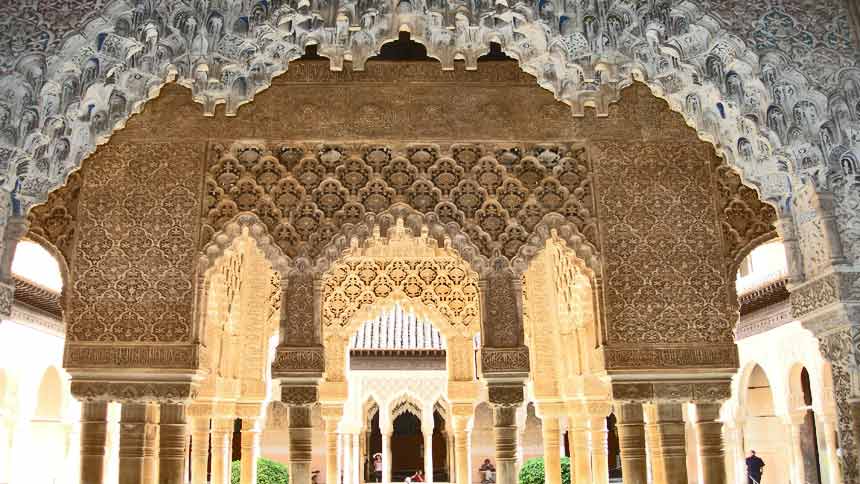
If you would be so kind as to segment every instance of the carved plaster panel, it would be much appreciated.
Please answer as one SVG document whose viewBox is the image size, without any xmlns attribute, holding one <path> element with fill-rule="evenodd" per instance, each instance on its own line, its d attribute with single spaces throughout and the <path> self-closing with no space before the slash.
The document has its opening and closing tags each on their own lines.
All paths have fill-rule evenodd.
<svg viewBox="0 0 860 484">
<path fill-rule="evenodd" d="M 0 60 L 8 81 L 0 118 L 9 190 L 18 176 L 22 177 L 15 196 L 26 201 L 42 198 L 101 141 L 105 139 L 163 85 L 165 79 L 175 76 L 210 113 L 222 102 L 230 114 L 270 84 L 312 42 L 338 71 L 347 57 L 357 70 L 405 25 L 446 70 L 458 56 L 472 69 L 491 42 L 498 42 L 541 85 L 579 112 L 589 103 L 603 111 L 633 75 L 645 80 L 704 134 L 769 195 L 780 196 L 785 184 L 771 185 L 766 177 L 780 175 L 780 161 L 797 157 L 796 150 L 807 144 L 821 150 L 817 162 L 824 167 L 834 145 L 840 153 L 856 147 L 858 82 L 848 10 L 835 0 L 811 6 L 801 0 L 756 5 L 752 14 L 738 2 L 666 2 L 642 5 L 620 0 L 597 4 L 564 3 L 545 7 L 483 3 L 443 4 L 344 4 L 337 9 L 315 4 L 250 3 L 229 8 L 167 0 L 139 5 L 123 0 L 110 1 L 99 16 L 79 2 L 58 7 L 49 0 L 8 4 L 2 31 L 7 40 Z M 385 110 L 368 105 L 366 118 Z"/>
<path fill-rule="evenodd" d="M 192 276 L 196 267 L 199 221 L 189 215 L 197 211 L 201 186 L 200 158 L 204 152 L 199 144 L 137 143 L 132 145 L 116 143 L 106 147 L 90 159 L 82 175 L 83 180 L 78 205 L 77 230 L 88 235 L 74 249 L 67 316 L 67 338 L 70 350 L 80 341 L 105 342 L 105 351 L 114 351 L 107 346 L 119 343 L 190 342 L 193 332 L 193 293 Z M 66 362 L 72 366 L 86 366 L 89 362 L 68 360 Z M 104 359 L 90 353 L 97 360 Z"/>
<path fill-rule="evenodd" d="M 610 142 L 595 144 L 596 173 L 599 217 L 603 236 L 606 337 L 608 344 L 633 345 L 700 342 L 709 344 L 708 351 L 714 351 L 714 345 L 732 346 L 732 331 L 736 316 L 730 301 L 732 285 L 729 280 L 726 252 L 720 239 L 720 226 L 713 199 L 713 180 L 709 172 L 712 156 L 705 146 Z M 607 365 L 619 357 L 607 355 Z M 643 354 L 633 358 L 649 358 Z"/>
</svg>

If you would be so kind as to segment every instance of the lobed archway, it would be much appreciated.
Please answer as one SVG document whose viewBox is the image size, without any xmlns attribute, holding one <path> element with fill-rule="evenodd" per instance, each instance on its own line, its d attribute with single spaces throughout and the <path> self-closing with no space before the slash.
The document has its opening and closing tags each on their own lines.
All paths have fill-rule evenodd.
<svg viewBox="0 0 860 484">
<path fill-rule="evenodd" d="M 481 2 L 451 8 L 443 4 L 348 3 L 336 10 L 303 2 L 278 5 L 266 2 L 248 3 L 243 10 L 201 9 L 178 2 L 135 5 L 117 0 L 65 41 L 53 58 L 37 54 L 8 60 L 11 103 L 3 106 L 3 139 L 12 158 L 6 183 L 12 188 L 13 173 L 25 174 L 16 196 L 23 201 L 39 199 L 130 116 L 170 78 L 177 77 L 211 115 L 222 102 L 230 114 L 265 88 L 313 43 L 337 71 L 349 60 L 355 69 L 363 69 L 366 60 L 404 29 L 410 31 L 446 69 L 462 58 L 471 69 L 496 41 L 545 87 L 580 114 L 584 106 L 596 106 L 602 113 L 633 76 L 647 80 L 656 94 L 664 97 L 725 154 L 731 163 L 744 171 L 748 182 L 757 183 L 768 198 L 779 198 L 793 190 L 788 177 L 798 179 L 851 155 L 860 83 L 852 61 L 839 52 L 850 50 L 850 40 L 823 56 L 805 55 L 805 69 L 798 69 L 786 52 L 757 49 L 722 27 L 714 6 L 660 3 L 637 7 L 621 0 L 591 4 L 546 3 L 538 5 Z M 779 10 L 768 14 L 792 24 L 796 21 Z M 831 60 L 823 70 L 812 58 Z"/>
</svg>

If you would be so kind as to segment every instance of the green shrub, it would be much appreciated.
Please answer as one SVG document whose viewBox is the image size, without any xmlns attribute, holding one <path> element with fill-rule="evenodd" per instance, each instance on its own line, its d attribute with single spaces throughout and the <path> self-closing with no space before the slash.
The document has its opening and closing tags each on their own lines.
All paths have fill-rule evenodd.
<svg viewBox="0 0 860 484">
<path fill-rule="evenodd" d="M 525 462 L 521 468 L 519 473 L 518 480 L 519 484 L 544 484 L 545 478 L 544 462 L 543 458 L 532 458 Z M 570 461 L 568 457 L 561 457 L 561 466 L 562 484 L 571 484 L 570 473 Z"/>
<path fill-rule="evenodd" d="M 259 458 L 257 462 L 257 484 L 289 484 L 288 468 L 284 465 L 278 462 L 263 458 Z M 233 461 L 231 465 L 231 484 L 239 484 L 241 470 L 240 461 Z"/>
</svg>

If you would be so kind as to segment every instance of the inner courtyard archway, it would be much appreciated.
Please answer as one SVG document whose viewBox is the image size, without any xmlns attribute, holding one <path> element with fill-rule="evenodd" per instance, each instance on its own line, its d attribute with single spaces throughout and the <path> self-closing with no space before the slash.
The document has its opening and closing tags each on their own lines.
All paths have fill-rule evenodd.
<svg viewBox="0 0 860 484">
<path fill-rule="evenodd" d="M 509 61 L 488 61 L 478 73 L 458 69 L 441 74 L 429 63 L 380 63 L 366 72 L 331 74 L 318 61 L 307 61 L 246 109 L 249 118 L 192 120 L 170 116 L 185 99 L 165 91 L 148 113 L 132 120 L 123 134 L 93 156 L 75 181 L 78 198 L 58 194 L 33 215 L 33 227 L 41 226 L 62 206 L 75 216 L 74 230 L 95 236 L 71 248 L 75 281 L 69 294 L 68 367 L 74 378 L 73 390 L 91 411 L 107 400 L 123 400 L 126 422 L 143 429 L 174 424 L 164 419 L 188 401 L 211 403 L 195 429 L 224 464 L 228 421 L 241 413 L 243 445 L 254 448 L 254 429 L 268 398 L 280 399 L 286 407 L 291 467 L 295 482 L 310 481 L 314 451 L 314 414 L 318 411 L 325 425 L 326 475 L 360 481 L 360 465 L 343 475 L 344 462 L 360 463 L 363 418 L 349 419 L 350 336 L 382 310 L 398 304 L 433 321 L 445 341 L 445 378 L 436 402 L 443 402 L 456 482 L 469 483 L 475 466 L 470 451 L 475 405 L 486 400 L 492 412 L 493 460 L 499 482 L 510 484 L 517 474 L 519 410 L 533 401 L 551 484 L 559 482 L 562 426 L 567 425 L 573 448 L 572 471 L 578 478 L 603 483 L 609 478 L 606 417 L 616 411 L 626 475 L 644 475 L 646 456 L 667 483 L 686 479 L 686 468 L 674 449 L 645 456 L 645 410 L 656 446 L 671 446 L 685 403 L 696 403 L 699 432 L 718 439 L 715 407 L 727 397 L 737 358 L 733 337 L 732 269 L 751 243 L 772 230 L 774 215 L 694 134 L 640 86 L 630 87 L 606 117 L 571 124 L 566 111 Z M 120 350 L 160 369 L 156 380 L 119 385 L 106 375 L 126 372 L 91 355 Z M 238 376 L 237 347 L 254 343 L 252 377 Z M 146 448 L 161 448 L 159 460 L 179 463 L 180 446 L 150 442 Z M 721 474 L 717 447 L 702 449 L 709 477 Z M 515 107 L 505 101 L 512 89 L 531 100 Z M 137 456 L 119 463 L 135 475 Z M 363 97 L 364 83 L 375 83 L 374 98 Z M 107 324 L 106 314 L 122 316 L 123 325 Z M 262 113 L 286 104 L 308 108 Z M 314 80 L 325 72 L 331 83 L 322 88 Z M 329 102 L 331 93 L 350 93 L 340 102 Z M 118 195 L 117 187 L 126 184 L 134 196 Z M 186 123 L 181 141 L 174 133 L 177 123 Z M 235 268 L 239 258 L 261 262 Z M 259 329 L 244 332 L 246 318 Z M 163 282 L 154 267 L 171 275 Z M 450 103 L 462 93 L 469 102 Z M 99 466 L 94 454 L 87 472 Z M 161 421 L 150 410 L 157 402 Z M 477 363 L 474 339 L 480 333 Z"/>
</svg>

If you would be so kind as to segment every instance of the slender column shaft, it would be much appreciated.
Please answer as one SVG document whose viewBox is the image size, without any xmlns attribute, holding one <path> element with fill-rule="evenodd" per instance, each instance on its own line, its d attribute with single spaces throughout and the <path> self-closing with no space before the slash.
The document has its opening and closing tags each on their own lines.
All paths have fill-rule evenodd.
<svg viewBox="0 0 860 484">
<path fill-rule="evenodd" d="M 337 430 L 338 420 L 335 418 L 325 418 L 326 446 L 326 482 L 330 484 L 337 484 L 338 480 L 338 438 Z"/>
<path fill-rule="evenodd" d="M 646 427 L 646 435 L 651 453 L 653 480 L 653 484 L 687 484 L 685 440 L 685 424 L 683 418 L 682 407 L 680 403 L 660 403 L 649 406 L 649 423 Z"/>
<path fill-rule="evenodd" d="M 233 424 L 233 418 L 217 418 L 212 421 L 211 440 L 211 484 L 230 484 L 230 453 L 232 444 Z"/>
<path fill-rule="evenodd" d="M 353 465 L 352 478 L 352 484 L 360 484 L 360 472 L 359 449 L 359 435 L 360 434 L 356 433 L 351 434 L 352 442 L 351 451 L 352 449 L 352 458 L 351 460 Z"/>
<path fill-rule="evenodd" d="M 447 449 L 447 461 L 448 477 L 448 481 L 453 482 L 457 479 L 455 463 L 456 461 L 455 454 L 455 445 L 454 434 L 452 430 L 447 436 L 447 440 L 448 444 Z"/>
<path fill-rule="evenodd" d="M 81 404 L 80 463 L 80 484 L 103 484 L 107 425 L 107 402 L 96 402 L 86 401 Z"/>
<path fill-rule="evenodd" d="M 517 444 L 516 407 L 504 405 L 493 405 L 496 467 L 497 472 L 496 481 L 499 484 L 517 484 L 516 462 L 517 454 Z"/>
<path fill-rule="evenodd" d="M 592 415 L 589 419 L 589 448 L 591 456 L 592 466 L 592 482 L 595 484 L 608 484 L 609 473 L 608 464 L 608 431 L 606 425 L 606 417 L 603 415 Z"/>
<path fill-rule="evenodd" d="M 545 470 L 545 480 L 546 484 L 562 484 L 561 471 L 561 464 L 559 448 L 560 447 L 559 432 L 559 418 L 554 416 L 544 416 L 541 420 L 541 424 Z"/>
<path fill-rule="evenodd" d="M 828 466 L 829 484 L 842 484 L 842 474 L 837 453 L 838 446 L 836 429 L 831 417 L 825 416 L 823 420 L 822 429 L 824 434 L 826 461 Z"/>
<path fill-rule="evenodd" d="M 343 474 L 343 484 L 353 484 L 352 476 L 354 475 L 352 458 L 353 454 L 352 449 L 352 434 L 341 434 L 341 438 L 343 443 L 343 465 L 344 469 Z"/>
<path fill-rule="evenodd" d="M 702 484 L 725 484 L 726 477 L 725 458 L 722 434 L 722 423 L 718 421 L 720 405 L 716 403 L 697 403 L 696 408 L 696 418 L 695 425 L 698 443 L 698 456 L 701 469 Z"/>
<path fill-rule="evenodd" d="M 157 477 L 156 446 L 158 434 L 157 417 L 158 406 L 148 403 L 123 403 L 121 411 L 120 432 L 119 467 L 119 484 L 154 484 Z"/>
<path fill-rule="evenodd" d="M 433 448 L 432 450 L 433 442 L 433 428 L 423 430 L 424 448 L 424 466 L 425 482 L 430 483 L 434 482 L 433 471 Z"/>
<path fill-rule="evenodd" d="M 455 475 L 457 484 L 471 484 L 472 477 L 470 465 L 470 418 L 455 416 L 453 421 L 454 427 L 454 443 Z"/>
<path fill-rule="evenodd" d="M 159 430 L 160 434 L 159 447 L 159 461 L 158 480 L 159 484 L 181 484 L 185 482 L 186 472 L 188 433 L 188 427 L 186 419 L 186 406 L 182 404 L 161 404 Z"/>
<path fill-rule="evenodd" d="M 577 413 L 572 413 L 569 415 L 570 427 L 568 435 L 572 457 L 570 461 L 571 481 L 578 483 L 582 482 L 591 483 L 591 458 L 588 447 L 588 442 L 587 423 L 583 414 Z"/>
<path fill-rule="evenodd" d="M 209 417 L 196 417 L 191 420 L 192 425 L 191 434 L 191 484 L 208 484 L 207 468 L 209 451 L 210 427 L 210 421 Z"/>
<path fill-rule="evenodd" d="M 295 484 L 310 484 L 310 467 L 312 460 L 312 436 L 311 407 L 308 405 L 289 405 L 289 412 L 290 467 L 291 482 Z"/>
<path fill-rule="evenodd" d="M 391 438 L 391 433 L 382 433 L 382 461 L 383 469 L 382 482 L 385 484 L 391 483 L 391 450 L 390 446 Z"/>
<path fill-rule="evenodd" d="M 644 418 L 642 405 L 638 403 L 625 403 L 617 406 L 616 413 L 622 468 L 623 484 L 647 484 L 647 471 L 645 437 Z"/>
<path fill-rule="evenodd" d="M 792 462 L 792 472 L 791 472 L 794 482 L 805 482 L 805 469 L 803 457 L 801 431 L 802 433 L 802 427 L 797 417 L 796 421 L 789 423 L 790 443 Z"/>
<path fill-rule="evenodd" d="M 260 423 L 258 418 L 242 418 L 241 446 L 241 463 L 240 484 L 257 484 L 257 462 L 261 455 L 260 438 Z"/>
</svg>

